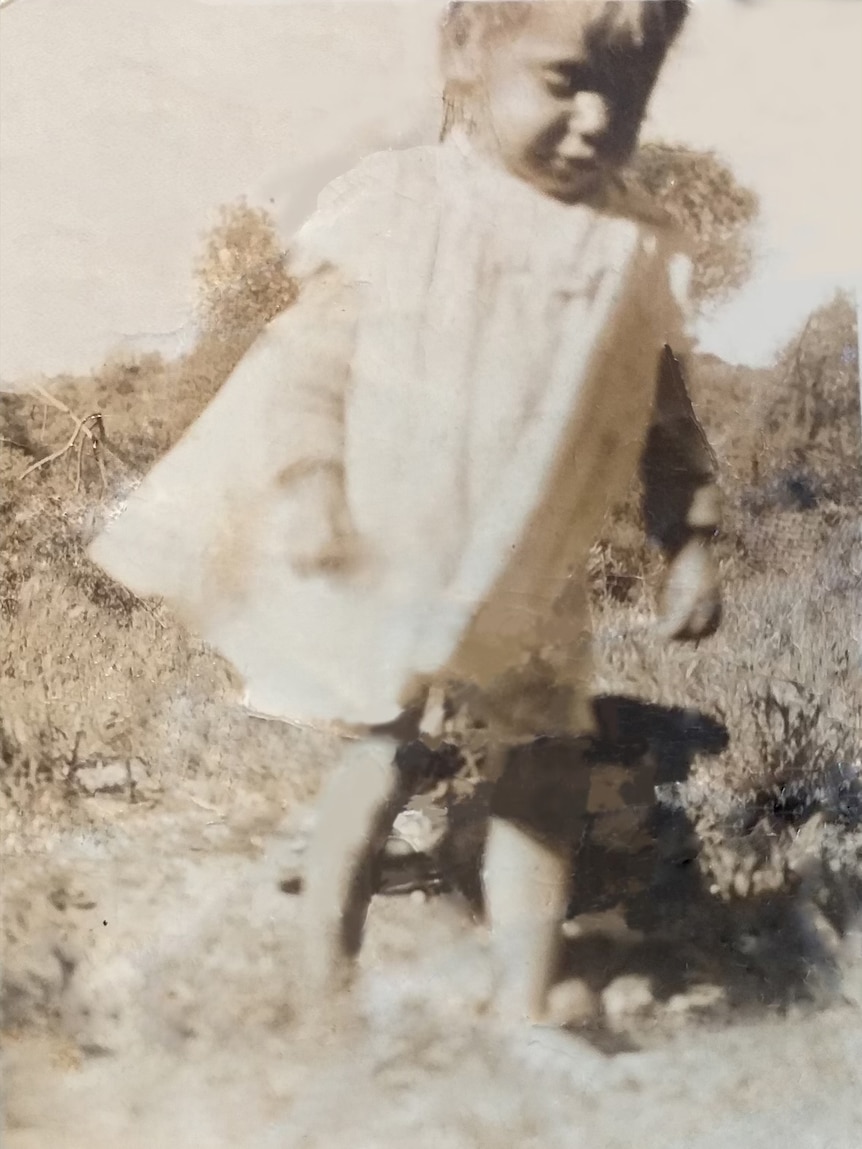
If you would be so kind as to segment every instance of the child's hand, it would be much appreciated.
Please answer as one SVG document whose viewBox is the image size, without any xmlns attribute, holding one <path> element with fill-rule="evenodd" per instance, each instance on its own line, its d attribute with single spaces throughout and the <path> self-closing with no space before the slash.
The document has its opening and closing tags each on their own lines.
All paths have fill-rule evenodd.
<svg viewBox="0 0 862 1149">
<path fill-rule="evenodd" d="M 360 559 L 360 549 L 357 536 L 353 533 L 347 535 L 333 532 L 321 540 L 318 545 L 292 548 L 291 565 L 295 573 L 303 577 L 324 574 L 346 573 L 356 568 Z"/>
<path fill-rule="evenodd" d="M 721 618 L 721 602 L 718 571 L 710 541 L 694 537 L 689 541 L 670 563 L 662 596 L 661 613 L 658 632 L 666 640 L 695 641 L 715 633 Z"/>
<path fill-rule="evenodd" d="M 342 478 L 337 472 L 327 469 L 304 477 L 296 483 L 296 489 L 290 492 L 291 512 L 287 532 L 287 558 L 294 572 L 303 577 L 331 573 L 345 573 L 356 566 L 360 557 L 359 538 L 352 523 L 344 491 Z"/>
</svg>

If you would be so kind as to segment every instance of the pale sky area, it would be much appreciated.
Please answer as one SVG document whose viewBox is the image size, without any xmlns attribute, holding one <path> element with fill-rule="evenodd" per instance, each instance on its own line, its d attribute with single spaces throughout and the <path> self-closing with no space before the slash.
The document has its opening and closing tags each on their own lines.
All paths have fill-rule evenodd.
<svg viewBox="0 0 862 1149">
<path fill-rule="evenodd" d="M 436 0 L 390 3 L 199 2 L 187 0 L 14 0 L 0 14 L 0 375 L 5 385 L 22 384 L 41 373 L 89 371 L 120 346 L 138 346 L 176 353 L 190 336 L 191 267 L 215 208 L 244 194 L 275 207 L 283 221 L 302 211 L 303 169 L 328 156 L 337 170 L 364 150 L 403 140 L 433 140 L 437 121 Z M 836 286 L 862 283 L 862 0 L 700 0 L 655 100 L 645 136 L 717 149 L 762 197 L 761 264 L 746 290 L 700 329 L 701 346 L 735 362 L 764 363 Z"/>
</svg>

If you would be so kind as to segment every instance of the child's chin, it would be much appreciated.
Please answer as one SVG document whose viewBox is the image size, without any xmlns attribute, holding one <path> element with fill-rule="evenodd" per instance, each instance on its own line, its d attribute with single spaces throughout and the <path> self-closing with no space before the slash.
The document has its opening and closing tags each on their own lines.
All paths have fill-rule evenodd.
<svg viewBox="0 0 862 1149">
<path fill-rule="evenodd" d="M 582 170 L 575 174 L 562 176 L 554 172 L 549 172 L 543 182 L 543 190 L 549 195 L 565 203 L 577 203 L 594 196 L 603 186 L 605 174 L 600 168 Z"/>
</svg>

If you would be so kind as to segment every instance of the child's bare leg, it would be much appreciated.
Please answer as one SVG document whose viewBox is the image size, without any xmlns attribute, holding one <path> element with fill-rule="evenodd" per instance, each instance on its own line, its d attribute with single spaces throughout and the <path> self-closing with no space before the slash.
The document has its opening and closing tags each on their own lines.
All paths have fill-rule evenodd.
<svg viewBox="0 0 862 1149">
<path fill-rule="evenodd" d="M 495 964 L 497 1009 L 513 1021 L 542 1022 L 546 1017 L 549 992 L 558 973 L 563 942 L 561 927 L 565 917 L 571 882 L 572 845 L 579 835 L 588 783 L 586 772 L 556 749 L 545 755 L 542 744 L 520 748 L 512 752 L 494 794 L 484 866 L 486 908 L 491 929 L 492 955 Z"/>
<path fill-rule="evenodd" d="M 544 1016 L 547 996 L 557 969 L 562 922 L 565 914 L 569 883 L 567 857 L 510 821 L 493 817 L 490 823 L 484 874 L 487 910 L 492 932 L 493 953 L 497 978 L 496 993 L 498 1010 L 515 1020 L 541 1021 Z"/>
<path fill-rule="evenodd" d="M 319 804 L 316 827 L 307 857 L 304 902 L 304 934 L 307 986 L 314 1001 L 327 1000 L 349 986 L 356 956 L 360 948 L 366 916 L 373 893 L 375 863 L 401 807 L 410 795 L 395 761 L 397 742 L 381 736 L 350 743 L 326 785 Z"/>
</svg>

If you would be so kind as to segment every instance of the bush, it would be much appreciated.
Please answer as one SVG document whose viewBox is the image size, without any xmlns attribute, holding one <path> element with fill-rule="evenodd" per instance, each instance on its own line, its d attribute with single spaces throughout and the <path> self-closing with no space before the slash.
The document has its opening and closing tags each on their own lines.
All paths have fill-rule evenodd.
<svg viewBox="0 0 862 1149">
<path fill-rule="evenodd" d="M 730 168 L 715 153 L 662 143 L 649 143 L 641 146 L 626 177 L 632 185 L 658 202 L 691 243 L 694 264 L 691 291 L 692 305 L 702 309 L 722 302 L 745 283 L 752 270 L 754 255 L 751 230 L 759 211 L 759 200 L 755 193 L 739 184 Z"/>
<path fill-rule="evenodd" d="M 198 312 L 204 331 L 225 338 L 254 334 L 295 299 L 297 286 L 286 271 L 286 260 L 273 222 L 264 211 L 250 208 L 243 200 L 221 207 L 217 221 L 207 236 L 195 269 L 198 292 Z"/>
<path fill-rule="evenodd" d="M 834 500 L 849 503 L 862 497 L 862 415 L 860 405 L 856 306 L 847 294 L 841 292 L 810 316 L 800 333 L 788 345 L 776 363 L 776 380 L 781 382 L 773 397 L 768 397 L 763 415 L 763 431 L 771 446 L 768 469 L 760 468 L 761 479 L 771 472 L 804 472 L 812 483 Z"/>
</svg>

